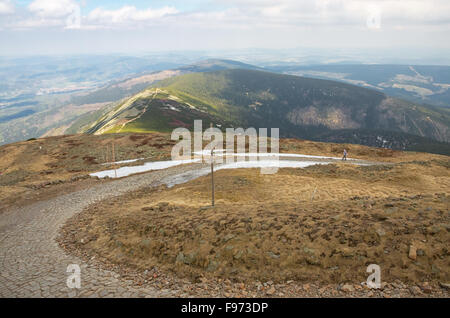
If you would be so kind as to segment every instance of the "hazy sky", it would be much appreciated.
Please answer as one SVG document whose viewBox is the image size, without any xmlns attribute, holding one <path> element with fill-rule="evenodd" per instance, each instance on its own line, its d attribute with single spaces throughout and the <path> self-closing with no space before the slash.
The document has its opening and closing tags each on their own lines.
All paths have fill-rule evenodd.
<svg viewBox="0 0 450 318">
<path fill-rule="evenodd" d="M 274 49 L 303 47 L 326 48 L 352 48 L 365 49 L 388 48 L 392 50 L 403 48 L 417 48 L 444 53 L 450 51 L 450 0 L 444 0 L 229 0 L 160 0 L 146 1 L 116 0 L 112 1 L 100 0 L 0 0 L 0 55 L 35 54 L 65 54 L 118 52 L 132 54 L 150 51 L 212 49 L 269 48 Z"/>
</svg>

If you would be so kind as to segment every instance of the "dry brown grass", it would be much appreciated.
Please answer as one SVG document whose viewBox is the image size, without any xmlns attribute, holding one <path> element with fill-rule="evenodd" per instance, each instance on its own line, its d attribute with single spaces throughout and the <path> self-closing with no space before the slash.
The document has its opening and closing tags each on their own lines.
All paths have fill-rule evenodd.
<svg viewBox="0 0 450 318">
<path fill-rule="evenodd" d="M 64 230 L 66 244 L 78 249 L 91 256 L 95 255 L 122 266 L 145 270 L 155 266 L 195 280 L 201 276 L 225 277 L 244 281 L 261 280 L 287 281 L 351 282 L 359 283 L 367 278 L 366 266 L 373 263 L 381 265 L 384 282 L 399 279 L 407 282 L 430 281 L 450 281 L 450 271 L 448 243 L 450 239 L 449 189 L 450 183 L 449 161 L 431 155 L 426 162 L 405 163 L 378 166 L 360 167 L 344 164 L 311 167 L 304 169 L 282 169 L 275 175 L 261 175 L 257 169 L 225 171 L 218 171 L 216 175 L 216 208 L 206 208 L 210 203 L 210 186 L 208 176 L 172 188 L 145 189 L 94 205 L 70 221 Z M 293 145 L 314 154 L 321 154 L 318 149 L 330 145 L 305 142 Z M 394 153 L 392 158 L 423 159 L 428 155 Z M 415 261 L 407 257 L 410 245 L 416 246 L 420 251 Z M 380 152 L 356 146 L 353 151 Z"/>
<path fill-rule="evenodd" d="M 69 183 L 75 178 L 85 177 L 92 172 L 107 169 L 102 163 L 112 161 L 111 148 L 111 143 L 114 142 L 116 152 L 115 161 L 145 157 L 151 160 L 161 160 L 170 158 L 171 142 L 168 135 L 153 133 L 151 134 L 111 134 L 99 136 L 89 135 L 77 135 L 50 137 L 0 146 L 0 211 L 12 206 L 31 203 L 47 196 L 42 193 L 53 187 L 54 196 L 58 194 L 58 189 L 62 184 Z"/>
<path fill-rule="evenodd" d="M 160 160 L 169 159 L 172 146 L 175 142 L 170 140 L 170 135 L 159 133 L 137 134 L 125 133 L 121 134 L 110 134 L 98 136 L 90 135 L 78 135 L 50 137 L 4 145 L 0 147 L 0 211 L 13 206 L 28 204 L 56 195 L 64 183 L 65 191 L 70 191 L 70 184 L 76 183 L 78 179 L 86 177 L 90 172 L 105 170 L 104 161 L 111 161 L 111 141 L 115 143 L 117 161 L 144 157 L 150 160 Z M 294 139 L 281 139 L 280 144 L 280 152 L 299 153 L 313 155 L 336 156 L 340 157 L 344 148 L 348 149 L 350 157 L 380 162 L 402 162 L 440 160 L 447 160 L 449 157 L 422 153 L 404 152 L 373 148 L 357 145 L 325 143 Z"/>
</svg>

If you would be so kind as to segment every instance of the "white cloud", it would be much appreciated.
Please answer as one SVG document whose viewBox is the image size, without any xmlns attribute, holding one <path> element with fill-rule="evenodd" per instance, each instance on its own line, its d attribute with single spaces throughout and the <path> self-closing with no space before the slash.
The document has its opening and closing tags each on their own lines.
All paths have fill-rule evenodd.
<svg viewBox="0 0 450 318">
<path fill-rule="evenodd" d="M 101 8 L 97 8 L 90 12 L 86 18 L 87 22 L 97 25 L 109 26 L 120 25 L 129 25 L 138 24 L 141 22 L 150 22 L 153 20 L 161 18 L 178 13 L 178 11 L 176 8 L 167 6 L 157 9 L 151 9 L 139 10 L 133 6 L 125 6 L 121 8 L 116 10 L 106 10 Z"/>
<path fill-rule="evenodd" d="M 45 18 L 61 18 L 66 17 L 74 12 L 79 7 L 78 3 L 72 0 L 35 0 L 28 6 L 28 10 L 40 17 Z"/>
<path fill-rule="evenodd" d="M 303 25 L 365 25 L 369 16 L 379 15 L 384 22 L 390 25 L 407 25 L 414 26 L 440 23 L 441 24 L 450 24 L 450 1 L 446 0 L 333 0 L 278 0 L 275 2 L 272 0 L 215 0 L 217 3 L 230 5 L 238 7 L 245 12 L 250 17 L 255 17 L 260 16 L 265 18 L 267 23 L 283 23 L 287 25 L 295 24 L 300 26 Z"/>
<path fill-rule="evenodd" d="M 324 27 L 341 28 L 350 27 L 362 29 L 411 29 L 427 27 L 431 29 L 440 26 L 450 27 L 450 1 L 446 0 L 288 0 L 213 0 L 196 10 L 180 12 L 173 6 L 166 6 L 159 8 L 138 9 L 131 5 L 126 5 L 118 9 L 112 10 L 98 7 L 81 17 L 79 1 L 73 0 L 34 0 L 27 8 L 28 14 L 14 14 L 14 19 L 9 25 L 18 25 L 34 27 L 56 27 L 60 25 L 66 27 L 68 19 L 75 22 L 76 28 L 92 29 L 105 28 L 113 28 L 130 29 L 154 25 L 172 27 L 194 27 L 208 30 L 212 28 L 230 29 L 285 28 L 291 29 L 323 26 Z M 10 12 L 14 9 L 11 0 L 0 0 L 0 13 Z M 217 9 L 216 4 L 220 4 L 221 9 Z"/>
<path fill-rule="evenodd" d="M 15 9 L 14 10 L 14 5 L 8 0 L 0 0 L 0 14 L 9 14 L 14 13 Z"/>
</svg>

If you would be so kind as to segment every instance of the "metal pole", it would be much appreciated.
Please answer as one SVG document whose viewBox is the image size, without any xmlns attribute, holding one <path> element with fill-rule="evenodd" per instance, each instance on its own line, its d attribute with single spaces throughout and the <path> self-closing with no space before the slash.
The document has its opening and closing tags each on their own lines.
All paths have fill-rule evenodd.
<svg viewBox="0 0 450 318">
<path fill-rule="evenodd" d="M 215 193 L 214 184 L 214 154 L 213 152 L 214 148 L 212 148 L 211 151 L 211 175 L 212 193 L 212 206 L 213 208 L 215 204 L 214 199 L 214 191 Z M 210 125 L 211 129 L 212 127 L 212 122 Z"/>
</svg>

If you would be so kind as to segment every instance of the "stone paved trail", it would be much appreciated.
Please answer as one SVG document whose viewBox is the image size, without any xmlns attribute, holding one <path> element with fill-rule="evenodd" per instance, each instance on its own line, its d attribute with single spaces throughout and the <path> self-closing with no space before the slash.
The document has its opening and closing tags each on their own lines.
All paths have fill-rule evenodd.
<svg viewBox="0 0 450 318">
<path fill-rule="evenodd" d="M 107 183 L 100 184 L 90 188 L 17 209 L 4 212 L 0 217 L 0 297 L 147 297 L 169 297 L 174 295 L 175 291 L 166 290 L 162 291 L 149 287 L 135 288 L 132 282 L 120 279 L 119 275 L 110 271 L 96 269 L 77 258 L 66 254 L 59 246 L 55 240 L 61 227 L 67 219 L 80 212 L 87 206 L 97 201 L 145 186 L 161 183 L 164 178 L 171 177 L 187 171 L 195 171 L 192 164 L 140 175 L 137 175 Z M 67 287 L 66 281 L 70 274 L 66 272 L 68 264 L 79 264 L 81 269 L 81 289 L 71 289 Z"/>
</svg>

